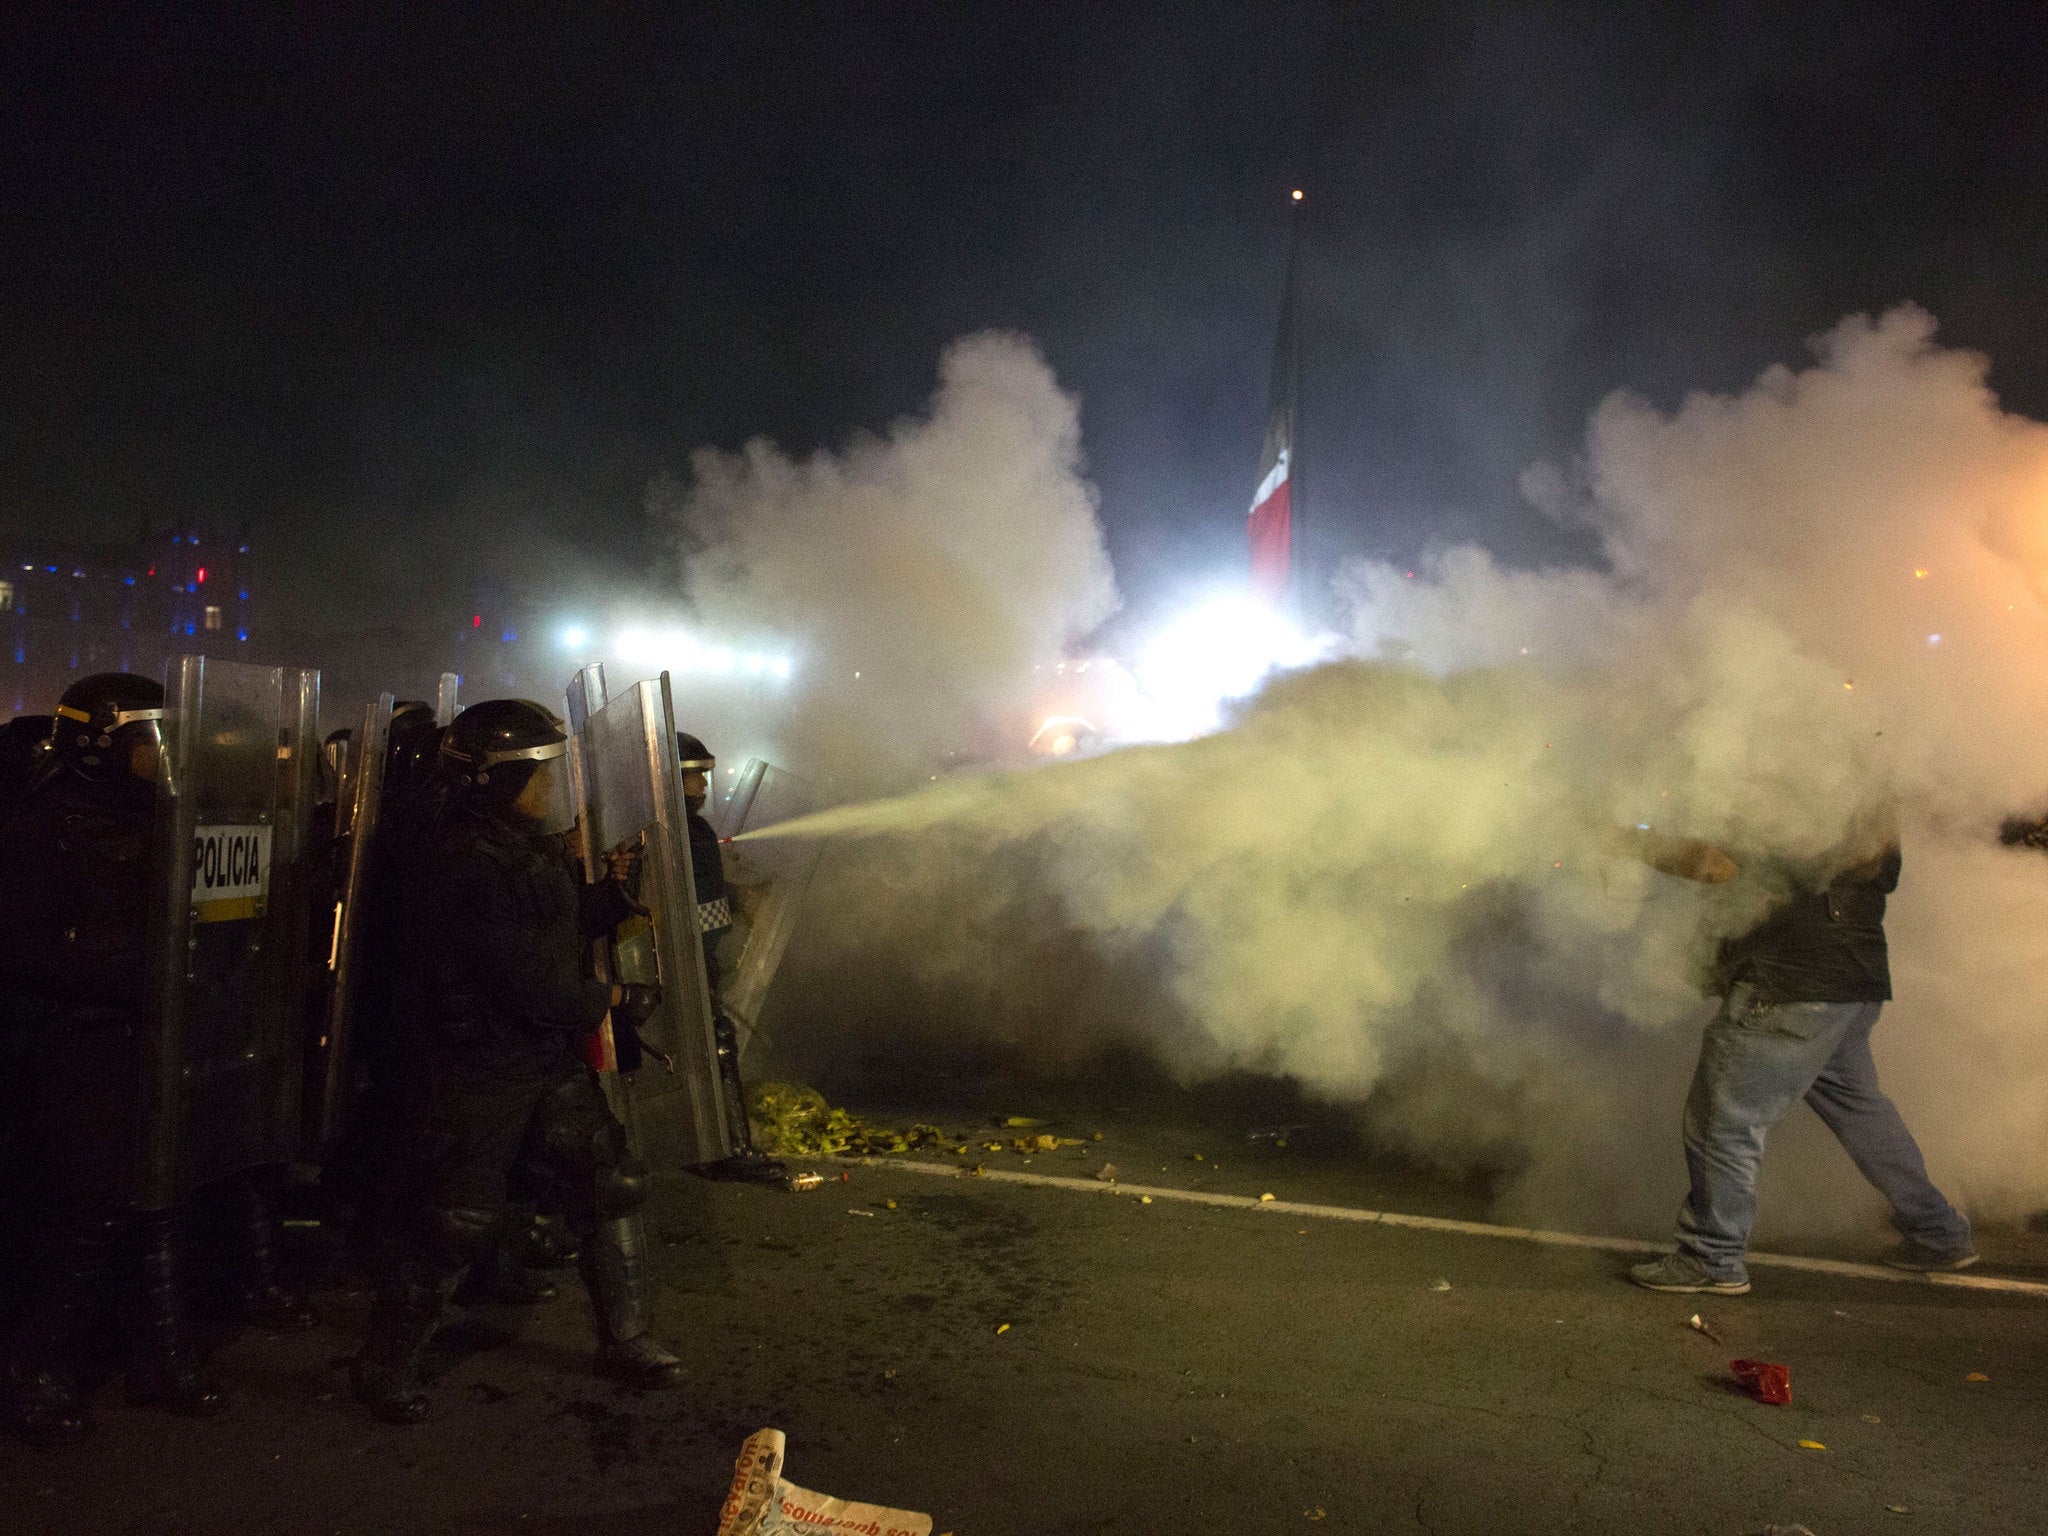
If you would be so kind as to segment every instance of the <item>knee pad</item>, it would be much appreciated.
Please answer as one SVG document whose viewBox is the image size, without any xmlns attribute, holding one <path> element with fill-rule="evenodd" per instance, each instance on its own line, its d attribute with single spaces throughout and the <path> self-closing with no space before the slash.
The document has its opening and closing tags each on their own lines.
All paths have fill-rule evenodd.
<svg viewBox="0 0 2048 1536">
<path fill-rule="evenodd" d="M 625 1216 L 640 1208 L 647 1197 L 649 1174 L 645 1164 L 634 1158 L 625 1158 L 598 1170 L 595 1182 L 596 1209 L 600 1217 L 609 1219 Z"/>
<path fill-rule="evenodd" d="M 459 1269 L 478 1261 L 485 1256 L 496 1234 L 500 1213 L 496 1210 L 473 1207 L 435 1206 L 425 1211 L 422 1222 L 422 1255 L 438 1268 Z"/>
</svg>

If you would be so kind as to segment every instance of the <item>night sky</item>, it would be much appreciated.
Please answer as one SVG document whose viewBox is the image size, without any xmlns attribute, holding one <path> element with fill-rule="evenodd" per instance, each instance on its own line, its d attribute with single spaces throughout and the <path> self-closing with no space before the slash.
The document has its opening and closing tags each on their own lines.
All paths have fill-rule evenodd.
<svg viewBox="0 0 2048 1536">
<path fill-rule="evenodd" d="M 599 570 L 631 570 L 665 548 L 642 509 L 648 482 L 699 447 L 765 434 L 801 451 L 918 408 L 946 340 L 988 326 L 1028 331 L 1082 402 L 1085 439 L 1120 579 L 1140 612 L 1191 577 L 1241 561 L 1242 515 L 1255 475 L 1292 185 L 1309 191 L 1305 463 L 1318 551 L 1414 557 L 1434 543 L 1477 538 L 1516 563 L 1585 558 L 1589 551 L 1517 498 L 1523 467 L 1574 453 L 1589 408 L 1617 386 L 1672 404 L 1689 388 L 1735 389 L 1848 312 L 1918 299 L 1952 341 L 1992 352 L 1995 383 L 2011 407 L 2048 418 L 2048 114 L 2041 86 L 2048 8 L 2022 5 L 1035 5 L 649 6 L 627 21 L 573 8 L 410 8 L 433 15 L 335 17 L 318 7 L 154 16 L 91 7 L 8 27 L 0 519 L 9 528 L 113 539 L 140 518 L 253 519 L 274 590 L 314 626 L 343 627 L 474 575 L 529 580 L 566 546 Z"/>
</svg>

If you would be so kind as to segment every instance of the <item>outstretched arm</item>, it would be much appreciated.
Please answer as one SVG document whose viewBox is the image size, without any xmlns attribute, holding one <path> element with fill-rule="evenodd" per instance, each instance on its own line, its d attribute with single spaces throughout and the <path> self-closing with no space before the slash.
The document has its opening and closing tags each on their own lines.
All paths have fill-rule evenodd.
<svg viewBox="0 0 2048 1536">
<path fill-rule="evenodd" d="M 1717 884 L 1731 880 L 1739 871 L 1739 865 L 1724 851 L 1700 839 L 1630 828 L 1620 830 L 1616 836 L 1624 851 L 1662 873 L 1698 883 Z"/>
</svg>

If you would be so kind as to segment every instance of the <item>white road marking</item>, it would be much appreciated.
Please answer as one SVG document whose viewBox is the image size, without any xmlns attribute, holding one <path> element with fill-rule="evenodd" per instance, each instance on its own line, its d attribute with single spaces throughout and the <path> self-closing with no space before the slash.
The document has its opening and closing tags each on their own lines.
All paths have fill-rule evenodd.
<svg viewBox="0 0 2048 1536">
<path fill-rule="evenodd" d="M 1184 1189 L 999 1170 L 974 1174 L 958 1165 L 891 1158 L 858 1157 L 835 1160 L 853 1166 L 892 1169 L 916 1175 L 975 1179 L 1061 1189 L 1097 1195 L 1139 1197 L 1298 1216 L 1485 1237 L 1515 1239 L 1553 1246 L 1584 1248 L 1630 1254 L 1653 1254 L 1672 1251 L 1669 1244 L 1470 1221 Z M 1756 1252 L 1748 1254 L 1749 1265 L 1865 1279 L 2048 1297 L 2048 1283 L 1963 1272 L 1922 1274 L 1869 1263 Z"/>
</svg>

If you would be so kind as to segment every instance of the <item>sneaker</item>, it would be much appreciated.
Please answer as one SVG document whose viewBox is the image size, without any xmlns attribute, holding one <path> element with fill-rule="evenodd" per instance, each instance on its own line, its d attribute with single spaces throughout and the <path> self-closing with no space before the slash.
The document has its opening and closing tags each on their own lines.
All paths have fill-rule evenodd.
<svg viewBox="0 0 2048 1536">
<path fill-rule="evenodd" d="M 1908 1238 L 1883 1258 L 1887 1267 L 1921 1273 L 1956 1272 L 1977 1264 L 1980 1256 L 1972 1250 L 1944 1252 Z"/>
<path fill-rule="evenodd" d="M 1685 1253 L 1673 1253 L 1657 1260 L 1633 1266 L 1628 1274 L 1631 1281 L 1641 1287 L 1661 1292 L 1739 1295 L 1749 1293 L 1751 1286 L 1747 1278 L 1717 1279 L 1696 1259 Z"/>
</svg>

